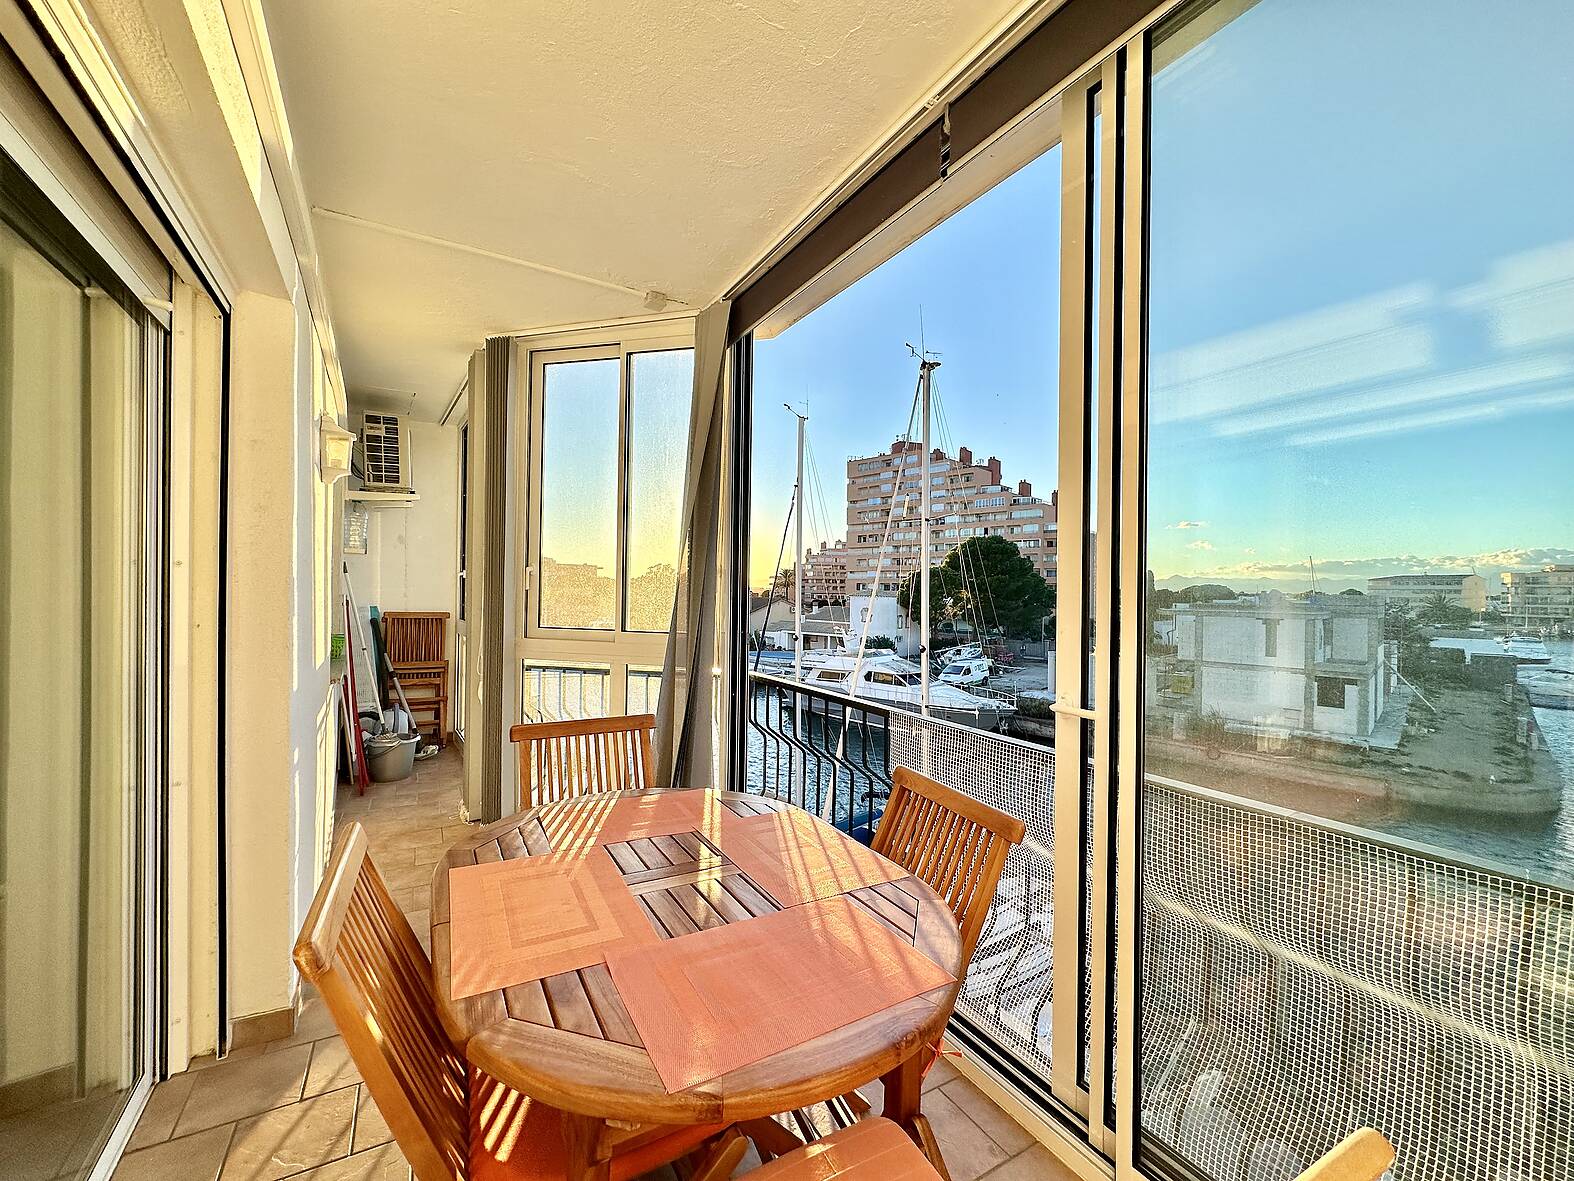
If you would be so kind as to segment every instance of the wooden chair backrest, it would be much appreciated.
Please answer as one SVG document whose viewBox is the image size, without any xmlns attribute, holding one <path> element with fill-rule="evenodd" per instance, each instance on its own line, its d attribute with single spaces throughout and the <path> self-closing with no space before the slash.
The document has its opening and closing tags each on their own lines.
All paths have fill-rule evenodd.
<svg viewBox="0 0 1574 1181">
<path fill-rule="evenodd" d="M 441 1026 L 431 987 L 431 963 L 369 857 L 365 830 L 352 822 L 339 838 L 294 947 L 293 958 L 306 979 L 317 987 L 378 1107 L 418 1181 L 466 1181 L 469 1139 L 466 1068 Z"/>
<path fill-rule="evenodd" d="M 1011 847 L 1021 842 L 1025 834 L 1024 822 L 905 767 L 896 768 L 891 795 L 872 842 L 874 850 L 900 864 L 931 886 L 950 906 L 961 929 L 964 966 L 970 961 Z"/>
<path fill-rule="evenodd" d="M 651 714 L 515 725 L 509 735 L 518 748 L 521 792 L 525 808 L 601 792 L 651 789 L 654 785 L 653 734 L 656 718 Z"/>
<path fill-rule="evenodd" d="M 395 665 L 425 663 L 439 663 L 445 660 L 446 634 L 449 616 L 448 612 L 387 612 L 382 615 L 383 636 L 389 662 Z"/>
<path fill-rule="evenodd" d="M 1353 1132 L 1299 1176 L 1296 1181 L 1376 1181 L 1393 1165 L 1397 1152 L 1387 1138 L 1374 1128 L 1364 1127 Z"/>
</svg>

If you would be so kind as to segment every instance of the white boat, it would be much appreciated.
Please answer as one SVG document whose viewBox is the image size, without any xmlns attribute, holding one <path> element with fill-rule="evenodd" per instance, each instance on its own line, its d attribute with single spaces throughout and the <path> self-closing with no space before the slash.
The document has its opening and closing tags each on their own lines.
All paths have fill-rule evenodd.
<svg viewBox="0 0 1574 1181">
<path fill-rule="evenodd" d="M 1511 633 L 1498 641 L 1504 653 L 1515 657 L 1520 664 L 1539 665 L 1550 664 L 1552 657 L 1541 639 L 1531 636 Z"/>
<path fill-rule="evenodd" d="M 1533 706 L 1556 709 L 1574 709 L 1574 671 L 1559 669 L 1538 669 L 1521 675 L 1518 681 Z"/>
<path fill-rule="evenodd" d="M 982 685 L 986 683 L 993 670 L 992 662 L 981 654 L 971 656 L 952 656 L 942 664 L 939 679 L 945 683 L 966 688 Z"/>
<path fill-rule="evenodd" d="M 831 655 L 803 676 L 805 685 L 863 699 L 873 703 L 918 712 L 922 708 L 921 675 L 918 665 L 883 651 L 877 654 L 866 653 L 860 665 L 855 654 L 841 653 Z M 930 714 L 945 720 L 988 730 L 998 730 L 1016 710 L 1009 702 L 975 694 L 951 684 L 931 681 L 929 695 Z M 857 685 L 851 683 L 856 664 L 858 675 Z"/>
</svg>

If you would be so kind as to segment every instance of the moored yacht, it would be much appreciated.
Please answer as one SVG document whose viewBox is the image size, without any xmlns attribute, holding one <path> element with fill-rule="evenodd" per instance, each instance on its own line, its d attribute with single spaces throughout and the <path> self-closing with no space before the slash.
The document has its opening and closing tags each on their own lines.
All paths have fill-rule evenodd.
<svg viewBox="0 0 1574 1181">
<path fill-rule="evenodd" d="M 854 653 L 829 654 L 814 668 L 805 672 L 804 683 L 812 687 L 845 694 L 875 703 L 917 712 L 922 708 L 921 672 L 918 666 L 892 654 L 867 652 L 860 662 Z M 929 691 L 929 714 L 955 723 L 990 730 L 998 730 L 1016 710 L 1009 702 L 979 695 L 945 682 L 932 680 Z M 856 668 L 857 683 L 852 682 Z"/>
</svg>

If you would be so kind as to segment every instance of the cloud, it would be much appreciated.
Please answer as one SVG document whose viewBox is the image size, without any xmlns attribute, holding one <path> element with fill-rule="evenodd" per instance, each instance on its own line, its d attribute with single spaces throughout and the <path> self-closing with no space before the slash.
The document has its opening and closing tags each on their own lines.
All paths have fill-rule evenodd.
<svg viewBox="0 0 1574 1181">
<path fill-rule="evenodd" d="M 1205 540 L 1200 539 L 1190 543 L 1186 548 L 1194 550 L 1210 551 L 1214 549 L 1213 544 Z"/>
<path fill-rule="evenodd" d="M 1208 522 L 1204 521 L 1181 520 L 1165 527 L 1169 529 L 1182 530 L 1200 529 L 1208 527 Z"/>
<path fill-rule="evenodd" d="M 1514 547 L 1471 554 L 1427 555 L 1409 554 L 1363 557 L 1315 557 L 1315 570 L 1319 581 L 1357 583 L 1372 577 L 1399 574 L 1446 573 L 1477 573 L 1487 581 L 1490 594 L 1498 591 L 1498 575 L 1507 570 L 1534 570 L 1550 564 L 1574 564 L 1574 549 L 1562 547 Z M 1306 558 L 1279 561 L 1251 560 L 1190 569 L 1184 572 L 1158 576 L 1228 580 L 1279 581 L 1307 581 L 1310 572 Z M 1192 542 L 1187 549 L 1212 549 L 1206 542 Z"/>
</svg>

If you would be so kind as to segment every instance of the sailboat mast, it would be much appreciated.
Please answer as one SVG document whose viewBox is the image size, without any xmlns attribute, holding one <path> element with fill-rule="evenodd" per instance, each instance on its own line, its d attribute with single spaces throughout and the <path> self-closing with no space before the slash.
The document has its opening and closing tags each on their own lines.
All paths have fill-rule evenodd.
<svg viewBox="0 0 1574 1181">
<path fill-rule="evenodd" d="M 804 501 L 804 473 L 806 416 L 786 407 L 797 418 L 795 504 L 794 623 L 794 681 L 802 681 L 804 648 L 803 631 Z"/>
<path fill-rule="evenodd" d="M 922 452 L 920 464 L 920 671 L 921 711 L 926 716 L 930 713 L 931 557 L 931 388 L 932 370 L 940 364 L 921 354 L 920 368 L 922 434 Z"/>
</svg>

